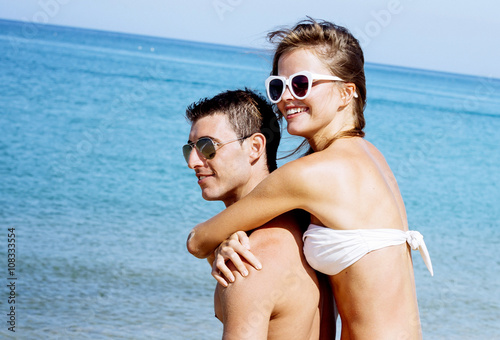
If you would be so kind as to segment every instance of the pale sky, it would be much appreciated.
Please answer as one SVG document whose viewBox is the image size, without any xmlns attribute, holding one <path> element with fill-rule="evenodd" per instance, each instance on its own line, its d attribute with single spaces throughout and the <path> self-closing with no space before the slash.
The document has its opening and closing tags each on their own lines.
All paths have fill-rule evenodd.
<svg viewBox="0 0 500 340">
<path fill-rule="evenodd" d="M 0 18 L 121 32 L 258 48 L 266 47 L 265 36 L 267 32 L 280 26 L 291 26 L 308 15 L 316 19 L 324 19 L 348 27 L 361 42 L 367 62 L 402 66 L 489 77 L 500 78 L 500 2 L 489 0 L 464 1 L 460 0 L 312 0 L 308 1 L 260 0 L 140 0 L 0 0 Z"/>
</svg>

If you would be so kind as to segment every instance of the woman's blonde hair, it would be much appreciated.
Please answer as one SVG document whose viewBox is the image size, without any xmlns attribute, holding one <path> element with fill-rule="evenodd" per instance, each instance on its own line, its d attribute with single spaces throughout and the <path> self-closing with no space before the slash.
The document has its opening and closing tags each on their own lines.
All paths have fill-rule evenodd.
<svg viewBox="0 0 500 340">
<path fill-rule="evenodd" d="M 366 87 L 364 69 L 364 56 L 358 40 L 345 28 L 326 21 L 317 21 L 308 17 L 308 19 L 301 21 L 294 28 L 276 30 L 268 34 L 268 40 L 272 43 L 277 45 L 274 55 L 271 75 L 278 75 L 278 63 L 281 56 L 297 49 L 309 49 L 323 62 L 333 75 L 340 77 L 346 82 L 356 84 L 357 99 L 353 97 L 353 112 L 355 124 L 353 129 L 338 134 L 335 139 L 346 137 L 364 137 L 365 134 L 363 130 L 365 126 L 364 111 L 366 104 Z"/>
</svg>

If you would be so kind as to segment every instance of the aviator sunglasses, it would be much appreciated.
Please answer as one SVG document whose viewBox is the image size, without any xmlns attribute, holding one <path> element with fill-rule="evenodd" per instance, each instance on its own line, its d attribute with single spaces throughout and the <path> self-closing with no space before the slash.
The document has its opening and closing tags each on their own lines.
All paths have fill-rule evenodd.
<svg viewBox="0 0 500 340">
<path fill-rule="evenodd" d="M 184 157 L 187 163 L 189 159 L 192 149 L 195 148 L 202 154 L 204 158 L 209 160 L 214 158 L 218 149 L 227 144 L 237 141 L 243 140 L 249 138 L 251 135 L 245 137 L 239 138 L 233 140 L 222 142 L 215 142 L 212 138 L 208 137 L 202 137 L 195 142 L 190 142 L 182 147 Z"/>
<path fill-rule="evenodd" d="M 290 76 L 288 79 L 283 76 L 271 76 L 267 78 L 265 84 L 268 97 L 273 104 L 280 102 L 287 86 L 294 97 L 300 100 L 304 99 L 309 95 L 312 85 L 315 80 L 319 80 L 344 81 L 344 80 L 336 76 L 330 75 L 321 75 L 312 73 L 308 71 L 301 71 Z M 357 98 L 357 93 L 355 93 L 353 97 Z"/>
</svg>

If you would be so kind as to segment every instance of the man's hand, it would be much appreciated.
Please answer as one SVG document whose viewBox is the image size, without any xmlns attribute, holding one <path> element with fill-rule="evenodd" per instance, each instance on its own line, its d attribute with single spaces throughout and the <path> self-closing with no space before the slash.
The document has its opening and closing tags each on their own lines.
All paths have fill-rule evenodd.
<svg viewBox="0 0 500 340">
<path fill-rule="evenodd" d="M 241 275 L 246 276 L 248 275 L 248 271 L 242 259 L 242 258 L 259 271 L 262 267 L 262 266 L 258 259 L 250 252 L 250 244 L 249 239 L 246 233 L 242 231 L 238 231 L 230 236 L 228 239 L 221 243 L 214 253 L 215 258 L 212 267 L 212 275 L 222 286 L 227 287 L 229 282 L 234 282 L 235 278 L 231 270 L 226 264 L 226 261 L 230 260 Z"/>
</svg>

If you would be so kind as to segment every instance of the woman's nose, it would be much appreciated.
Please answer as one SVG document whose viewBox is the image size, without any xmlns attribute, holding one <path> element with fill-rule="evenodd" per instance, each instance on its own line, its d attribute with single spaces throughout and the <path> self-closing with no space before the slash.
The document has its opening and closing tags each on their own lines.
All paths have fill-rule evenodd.
<svg viewBox="0 0 500 340">
<path fill-rule="evenodd" d="M 281 100 L 287 100 L 294 99 L 294 98 L 288 86 L 287 87 L 286 85 L 285 90 L 282 96 Z"/>
</svg>

